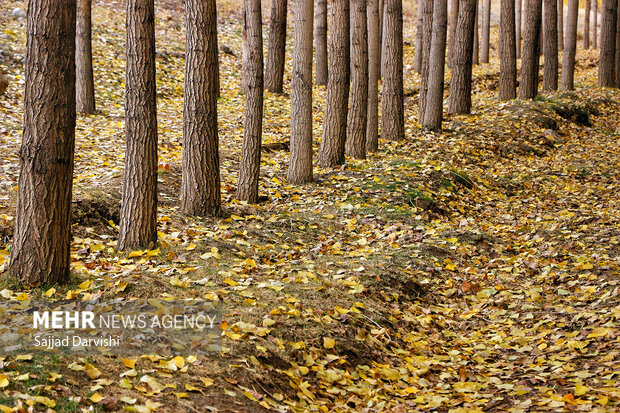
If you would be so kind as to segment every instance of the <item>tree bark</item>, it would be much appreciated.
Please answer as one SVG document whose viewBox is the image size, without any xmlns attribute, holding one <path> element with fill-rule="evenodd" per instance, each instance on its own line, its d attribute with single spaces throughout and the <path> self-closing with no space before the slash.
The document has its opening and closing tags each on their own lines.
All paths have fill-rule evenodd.
<svg viewBox="0 0 620 413">
<path fill-rule="evenodd" d="M 615 56 L 615 77 L 616 87 L 620 89 L 620 0 L 619 0 L 616 11 L 617 16 L 616 31 Z"/>
<path fill-rule="evenodd" d="M 454 114 L 466 114 L 471 112 L 471 91 L 474 29 L 477 0 L 459 0 L 459 12 L 453 60 L 452 75 L 450 83 L 449 108 L 449 113 Z"/>
<path fill-rule="evenodd" d="M 515 0 L 501 0 L 500 21 L 500 42 L 499 46 L 500 60 L 500 73 L 498 89 L 499 100 L 510 100 L 516 98 L 516 59 L 515 16 Z"/>
<path fill-rule="evenodd" d="M 598 48 L 598 0 L 592 0 L 593 4 L 592 9 L 593 7 L 593 48 L 596 49 Z"/>
<path fill-rule="evenodd" d="M 489 56 L 490 34 L 490 27 L 491 5 L 491 0 L 484 0 L 483 7 L 482 34 L 481 42 L 482 44 L 481 50 L 481 54 L 480 58 L 482 63 L 489 63 Z"/>
<path fill-rule="evenodd" d="M 538 89 L 539 67 L 539 54 L 540 40 L 539 42 L 542 14 L 542 3 L 538 0 L 526 0 L 527 9 L 526 10 L 526 19 L 524 31 L 524 36 L 523 53 L 521 69 L 521 78 L 519 88 L 519 99 L 533 99 L 537 94 Z"/>
<path fill-rule="evenodd" d="M 568 6 L 566 22 L 566 33 L 565 50 L 563 58 L 562 69 L 561 84 L 560 89 L 564 91 L 574 89 L 574 72 L 576 51 L 577 35 L 577 26 L 578 18 L 579 0 L 568 0 Z"/>
<path fill-rule="evenodd" d="M 266 89 L 274 93 L 282 93 L 283 89 L 283 80 L 285 61 L 286 35 L 287 15 L 287 0 L 272 0 L 272 5 L 269 29 L 269 48 L 265 68 L 265 73 L 264 84 Z"/>
<path fill-rule="evenodd" d="M 616 49 L 617 15 L 618 0 L 603 0 L 601 6 L 601 40 L 600 44 L 601 48 L 599 62 L 598 84 L 602 87 L 612 87 L 616 86 L 615 72 L 618 68 L 615 68 Z"/>
<path fill-rule="evenodd" d="M 322 167 L 334 167 L 344 163 L 345 147 L 347 127 L 347 116 L 349 96 L 350 66 L 350 29 L 349 0 L 334 0 L 331 6 L 330 15 L 330 37 L 328 85 L 327 91 L 326 110 L 323 133 L 318 158 L 318 164 Z"/>
<path fill-rule="evenodd" d="M 523 0 L 516 0 L 515 28 L 516 50 L 516 55 L 517 59 L 521 59 L 521 52 L 522 30 L 522 17 L 523 3 L 522 5 Z"/>
<path fill-rule="evenodd" d="M 361 159 L 366 159 L 366 150 L 368 107 L 368 97 L 369 75 L 367 17 L 367 9 L 366 0 L 351 0 L 351 92 L 346 147 L 346 154 L 354 158 Z"/>
<path fill-rule="evenodd" d="M 317 85 L 327 85 L 328 77 L 328 66 L 327 43 L 327 0 L 318 0 L 317 4 L 315 17 L 316 21 L 315 36 L 316 72 L 316 81 Z"/>
<path fill-rule="evenodd" d="M 430 55 L 428 87 L 425 115 L 423 122 L 424 127 L 430 130 L 441 130 L 443 115 L 443 98 L 444 82 L 445 60 L 447 33 L 447 23 L 448 17 L 446 1 L 435 1 L 433 12 L 433 31 Z"/>
<path fill-rule="evenodd" d="M 242 13 L 242 24 L 243 22 L 242 31 L 242 54 L 241 85 L 241 93 L 246 93 L 248 80 L 247 73 L 248 69 L 247 68 L 248 64 L 249 54 L 247 38 L 247 17 L 245 8 Z"/>
<path fill-rule="evenodd" d="M 66 282 L 69 278 L 71 231 L 71 201 L 74 159 L 76 106 L 75 81 L 76 0 L 30 0 L 28 6 L 26 32 L 27 36 L 25 67 L 24 129 L 20 154 L 20 172 L 18 187 L 15 229 L 11 248 L 10 273 L 24 285 L 34 287 L 45 283 Z"/>
<path fill-rule="evenodd" d="M 473 64 L 477 66 L 480 62 L 479 43 L 479 19 L 480 11 L 479 9 L 478 0 L 476 0 L 476 5 L 475 24 L 474 28 L 475 32 L 473 43 Z"/>
<path fill-rule="evenodd" d="M 295 1 L 294 6 L 294 38 L 293 65 L 291 85 L 291 123 L 290 156 L 288 174 L 288 181 L 294 184 L 298 184 L 312 181 L 313 177 L 312 160 L 312 66 L 313 40 L 313 1 Z"/>
<path fill-rule="evenodd" d="M 126 146 L 120 221 L 120 233 L 118 245 L 119 250 L 125 250 L 141 248 L 153 248 L 157 243 L 157 120 L 156 94 L 154 0 L 127 0 L 127 47 L 125 107 L 126 127 Z"/>
<path fill-rule="evenodd" d="M 430 51 L 432 39 L 433 9 L 433 0 L 419 0 L 423 2 L 422 49 L 422 61 L 419 96 L 419 113 L 418 117 L 420 125 L 424 121 L 426 100 L 428 89 L 429 66 L 430 60 Z"/>
<path fill-rule="evenodd" d="M 591 2 L 588 0 L 585 1 L 584 25 L 583 46 L 586 50 L 590 48 L 590 20 L 591 6 Z"/>
<path fill-rule="evenodd" d="M 385 31 L 384 40 L 386 45 L 385 50 L 385 58 L 386 62 L 383 82 L 382 99 L 382 137 L 388 140 L 399 140 L 404 139 L 404 102 L 403 79 L 403 27 L 402 0 L 385 0 L 385 6 L 384 27 Z"/>
<path fill-rule="evenodd" d="M 379 78 L 381 79 L 383 76 L 383 63 L 384 57 L 383 40 L 385 28 L 384 29 L 384 24 L 385 4 L 384 0 L 379 0 L 379 41 L 380 47 L 379 70 Z"/>
<path fill-rule="evenodd" d="M 423 53 L 423 14 L 425 0 L 418 0 L 417 5 L 417 17 L 416 34 L 416 38 L 414 60 L 414 69 L 417 73 L 421 73 L 422 69 Z"/>
<path fill-rule="evenodd" d="M 260 173 L 263 108 L 263 69 L 262 13 L 261 6 L 261 0 L 244 0 L 244 7 L 246 16 L 248 49 L 246 94 L 244 124 L 244 135 L 239 174 L 237 191 L 236 195 L 239 200 L 254 204 L 258 202 L 259 181 Z"/>
<path fill-rule="evenodd" d="M 218 54 L 216 0 L 186 0 L 186 47 L 183 131 L 181 206 L 183 213 L 194 216 L 217 216 L 221 211 L 220 174 L 218 140 L 217 93 L 219 87 L 217 80 Z"/>
<path fill-rule="evenodd" d="M 449 31 L 448 58 L 448 66 L 452 68 L 452 58 L 454 47 L 456 34 L 456 30 L 459 11 L 459 0 L 451 0 L 451 8 L 449 18 Z"/>
<path fill-rule="evenodd" d="M 82 113 L 95 114 L 94 78 L 93 73 L 91 32 L 91 0 L 77 0 L 76 46 L 76 97 L 77 111 Z"/>
<path fill-rule="evenodd" d="M 368 102 L 366 142 L 366 151 L 371 152 L 378 150 L 378 89 L 380 57 L 380 44 L 379 33 L 380 29 L 379 22 L 379 9 L 378 0 L 368 0 L 367 11 L 368 39 Z"/>
<path fill-rule="evenodd" d="M 558 32 L 558 47 L 559 51 L 564 50 L 564 42 L 565 44 L 564 35 L 564 7 L 563 0 L 557 0 L 558 2 L 557 6 L 558 12 L 558 24 L 557 28 Z"/>
<path fill-rule="evenodd" d="M 558 46 L 557 21 L 558 13 L 556 0 L 544 0 L 544 63 L 543 86 L 543 90 L 550 91 L 557 90 L 558 84 Z"/>
</svg>

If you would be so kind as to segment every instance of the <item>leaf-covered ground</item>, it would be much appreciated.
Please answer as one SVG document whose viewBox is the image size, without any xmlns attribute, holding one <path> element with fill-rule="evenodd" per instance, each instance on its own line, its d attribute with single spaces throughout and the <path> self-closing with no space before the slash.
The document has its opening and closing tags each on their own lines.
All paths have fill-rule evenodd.
<svg viewBox="0 0 620 413">
<path fill-rule="evenodd" d="M 381 151 L 363 162 L 351 161 L 339 170 L 315 170 L 315 183 L 299 187 L 286 184 L 287 150 L 264 151 L 260 205 L 244 205 L 233 200 L 242 136 L 243 97 L 239 92 L 240 58 L 221 53 L 222 95 L 219 105 L 223 189 L 226 217 L 202 221 L 178 213 L 182 129 L 183 29 L 178 10 L 159 7 L 157 24 L 160 161 L 159 249 L 128 254 L 116 251 L 124 140 L 124 13 L 121 6 L 98 3 L 94 10 L 93 38 L 98 115 L 78 118 L 77 132 L 72 279 L 68 286 L 47 286 L 25 291 L 4 277 L 0 293 L 5 301 L 33 298 L 192 297 L 223 301 L 225 322 L 224 353 L 215 357 L 92 357 L 81 359 L 34 355 L 0 357 L 0 411 L 22 405 L 65 412 L 86 410 L 173 411 L 368 411 L 615 411 L 620 406 L 620 270 L 619 91 L 595 89 L 597 53 L 579 51 L 575 92 L 546 94 L 533 101 L 500 103 L 496 98 L 498 61 L 474 69 L 474 114 L 448 118 L 443 133 L 426 133 L 416 124 L 418 75 L 406 72 L 406 141 L 397 143 L 381 141 Z M 0 8 L 0 64 L 7 68 L 11 83 L 6 96 L 0 97 L 0 250 L 0 269 L 6 269 L 14 211 L 22 114 L 24 21 L 10 16 L 15 0 Z M 288 141 L 289 96 L 265 95 L 264 143 Z M 220 42 L 240 56 L 240 23 L 235 16 L 220 18 Z M 321 137 L 325 88 L 315 88 L 315 140 Z M 405 65 L 413 61 L 411 21 L 407 23 Z M 285 82 L 290 80 L 290 60 Z"/>
</svg>

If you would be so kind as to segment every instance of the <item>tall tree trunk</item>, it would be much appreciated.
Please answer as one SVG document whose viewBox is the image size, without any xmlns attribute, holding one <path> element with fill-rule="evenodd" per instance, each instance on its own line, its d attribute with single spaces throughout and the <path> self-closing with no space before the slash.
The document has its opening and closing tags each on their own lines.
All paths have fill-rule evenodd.
<svg viewBox="0 0 620 413">
<path fill-rule="evenodd" d="M 583 45 L 584 49 L 589 49 L 590 47 L 590 20 L 591 6 L 591 2 L 588 0 L 585 1 L 584 25 Z"/>
<path fill-rule="evenodd" d="M 382 123 L 381 125 L 382 137 L 388 140 L 400 140 L 404 138 L 404 102 L 403 79 L 403 25 L 402 0 L 385 0 L 385 15 L 384 27 L 385 31 L 384 40 L 386 45 L 385 50 L 386 54 L 385 58 L 386 62 L 382 93 Z"/>
<path fill-rule="evenodd" d="M 603 0 L 601 6 L 601 45 L 599 65 L 598 84 L 602 87 L 612 87 L 616 86 L 615 72 L 618 68 L 615 68 L 617 22 L 618 0 Z"/>
<path fill-rule="evenodd" d="M 563 0 L 557 0 L 558 2 L 557 6 L 558 12 L 558 47 L 559 51 L 564 50 L 564 42 L 565 44 L 564 35 L 564 4 Z"/>
<path fill-rule="evenodd" d="M 350 70 L 350 29 L 349 0 L 334 0 L 331 6 L 330 15 L 330 30 L 329 69 L 325 119 L 323 133 L 317 162 L 322 167 L 334 167 L 344 162 L 349 94 Z"/>
<path fill-rule="evenodd" d="M 454 52 L 452 66 L 452 75 L 450 83 L 449 106 L 449 113 L 454 114 L 466 114 L 471 112 L 471 93 L 472 71 L 474 29 L 477 1 L 475 0 L 459 0 L 459 12 Z"/>
<path fill-rule="evenodd" d="M 217 101 L 219 86 L 217 77 L 218 57 L 216 0 L 186 0 L 186 47 L 183 131 L 181 206 L 183 213 L 194 216 L 217 216 L 221 210 Z"/>
<path fill-rule="evenodd" d="M 318 0 L 317 2 L 315 18 L 316 22 L 315 35 L 316 75 L 316 81 L 317 85 L 327 85 L 328 77 L 327 33 L 327 0 Z"/>
<path fill-rule="evenodd" d="M 361 159 L 366 159 L 366 141 L 368 106 L 368 95 L 369 77 L 367 17 L 367 9 L 366 0 L 351 0 L 351 82 L 350 115 L 348 119 L 348 126 L 346 146 L 346 154 L 354 158 Z"/>
<path fill-rule="evenodd" d="M 598 48 L 598 0 L 592 0 L 593 6 L 592 4 L 593 14 L 593 48 L 596 49 Z"/>
<path fill-rule="evenodd" d="M 415 49 L 414 62 L 414 70 L 418 73 L 422 73 L 423 51 L 423 28 L 424 6 L 425 0 L 418 0 L 417 5 L 417 14 L 416 37 Z"/>
<path fill-rule="evenodd" d="M 620 89 L 620 0 L 619 0 L 616 11 L 617 16 L 616 31 L 615 56 L 615 77 L 616 87 Z"/>
<path fill-rule="evenodd" d="M 499 46 L 500 60 L 500 73 L 498 91 L 500 100 L 510 100 L 516 98 L 516 59 L 515 14 L 515 0 L 501 0 L 500 21 L 500 42 Z"/>
<path fill-rule="evenodd" d="M 248 80 L 247 73 L 248 69 L 247 68 L 248 64 L 249 54 L 247 38 L 247 17 L 245 8 L 242 13 L 242 49 L 242 53 L 241 84 L 241 92 L 246 94 Z"/>
<path fill-rule="evenodd" d="M 380 62 L 380 52 L 379 33 L 380 29 L 379 22 L 379 9 L 378 0 L 368 0 L 367 11 L 368 39 L 368 77 L 369 81 L 368 88 L 368 107 L 366 141 L 366 150 L 372 152 L 378 150 L 378 86 Z"/>
<path fill-rule="evenodd" d="M 544 61 L 543 90 L 551 91 L 557 90 L 558 84 L 558 50 L 557 19 L 558 15 L 557 4 L 557 0 L 544 0 Z"/>
<path fill-rule="evenodd" d="M 516 48 L 516 56 L 518 60 L 521 58 L 522 26 L 522 22 L 523 12 L 522 14 L 523 6 L 523 0 L 516 0 L 515 30 Z"/>
<path fill-rule="evenodd" d="M 248 49 L 246 96 L 244 123 L 244 135 L 239 174 L 237 191 L 236 195 L 239 200 L 246 201 L 250 203 L 257 203 L 259 186 L 261 151 L 263 109 L 263 69 L 262 13 L 261 6 L 261 0 L 244 0 L 244 7 L 246 16 Z"/>
<path fill-rule="evenodd" d="M 379 0 L 379 41 L 380 47 L 379 70 L 379 76 L 381 80 L 383 73 L 383 63 L 384 55 L 383 42 L 385 27 L 384 29 L 384 24 L 385 4 L 384 0 Z"/>
<path fill-rule="evenodd" d="M 526 0 L 526 19 L 524 33 L 523 55 L 521 69 L 521 78 L 519 88 L 519 99 L 533 99 L 537 94 L 538 89 L 539 67 L 539 50 L 540 44 L 539 40 L 542 15 L 542 3 L 538 0 Z"/>
<path fill-rule="evenodd" d="M 560 89 L 565 91 L 574 89 L 574 72 L 576 51 L 577 35 L 577 26 L 578 18 L 579 0 L 568 0 L 568 6 L 566 22 L 566 33 L 565 50 L 563 58 L 561 82 Z"/>
<path fill-rule="evenodd" d="M 290 156 L 288 175 L 289 183 L 298 184 L 313 181 L 312 156 L 312 65 L 313 39 L 313 1 L 295 1 L 294 6 L 294 38 L 293 65 L 291 85 L 291 123 Z"/>
<path fill-rule="evenodd" d="M 265 68 L 265 76 L 264 80 L 265 88 L 271 92 L 276 93 L 282 93 L 283 89 L 283 80 L 285 60 L 286 36 L 287 14 L 287 0 L 272 0 L 272 5 L 269 29 L 269 48 Z"/>
<path fill-rule="evenodd" d="M 429 65 L 430 61 L 430 52 L 432 37 L 433 9 L 433 0 L 419 0 L 423 2 L 422 49 L 422 61 L 419 96 L 419 115 L 418 117 L 420 125 L 423 122 L 425 114 L 426 97 L 428 90 Z"/>
<path fill-rule="evenodd" d="M 473 49 L 472 54 L 473 52 L 473 64 L 477 66 L 480 62 L 479 55 L 480 57 L 479 48 L 479 18 L 480 12 L 478 2 L 478 0 L 476 0 L 476 10 L 474 26 L 474 32 Z"/>
<path fill-rule="evenodd" d="M 448 17 L 446 1 L 435 1 L 433 13 L 433 31 L 430 55 L 428 87 L 425 115 L 423 122 L 424 127 L 431 130 L 441 130 L 443 115 L 443 103 L 445 60 L 447 33 L 447 23 Z"/>
<path fill-rule="evenodd" d="M 221 95 L 221 89 L 219 61 L 219 55 L 217 27 L 217 2 L 214 6 L 214 12 L 213 10 L 215 21 L 215 32 L 211 41 L 214 43 L 216 52 L 216 58 L 214 70 L 215 82 L 215 88 L 216 98 L 219 99 Z"/>
<path fill-rule="evenodd" d="M 82 113 L 95 114 L 94 78 L 93 73 L 91 32 L 91 0 L 77 0 L 77 7 L 76 44 L 76 95 L 77 111 Z"/>
<path fill-rule="evenodd" d="M 127 0 L 127 47 L 125 107 L 126 127 L 126 146 L 120 221 L 120 233 L 118 245 L 119 250 L 143 248 L 153 248 L 157 243 L 157 119 L 156 94 L 154 0 Z"/>
<path fill-rule="evenodd" d="M 69 278 L 71 231 L 71 203 L 74 157 L 76 106 L 75 83 L 76 0 L 32 0 L 28 3 L 26 56 L 25 65 L 24 129 L 19 157 L 20 161 L 15 229 L 11 250 L 10 273 L 24 285 L 34 287 L 45 283 L 66 282 Z"/>
<path fill-rule="evenodd" d="M 451 5 L 449 19 L 449 33 L 448 56 L 448 66 L 451 67 L 452 63 L 451 64 L 454 47 L 456 34 L 456 30 L 459 11 L 459 0 L 451 0 Z"/>
<path fill-rule="evenodd" d="M 484 0 L 483 6 L 482 35 L 481 41 L 482 45 L 481 50 L 481 54 L 480 58 L 482 63 L 489 63 L 489 56 L 490 34 L 490 27 L 491 5 L 491 0 Z"/>
</svg>

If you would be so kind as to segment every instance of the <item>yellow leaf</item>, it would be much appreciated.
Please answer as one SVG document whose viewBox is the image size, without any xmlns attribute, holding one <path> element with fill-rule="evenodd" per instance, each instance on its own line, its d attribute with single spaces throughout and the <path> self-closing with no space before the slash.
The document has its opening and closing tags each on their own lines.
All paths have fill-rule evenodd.
<svg viewBox="0 0 620 413">
<path fill-rule="evenodd" d="M 20 355 L 16 356 L 16 360 L 20 360 L 25 361 L 34 359 L 32 354 L 23 354 L 25 355 Z"/>
<path fill-rule="evenodd" d="M 89 399 L 95 403 L 99 403 L 102 399 L 103 401 L 103 395 L 102 397 L 99 393 L 95 392 Z"/>
<path fill-rule="evenodd" d="M 0 388 L 3 388 L 8 386 L 9 385 L 9 381 L 6 375 L 2 374 L 0 374 Z"/>
<path fill-rule="evenodd" d="M 87 280 L 82 283 L 78 285 L 78 289 L 79 288 L 83 290 L 86 290 L 90 288 L 92 284 L 92 282 L 91 280 Z"/>
<path fill-rule="evenodd" d="M 160 248 L 158 248 L 153 250 L 149 250 L 146 252 L 146 256 L 149 257 L 153 257 L 159 255 L 160 251 Z"/>
<path fill-rule="evenodd" d="M 205 377 L 200 377 L 199 379 L 202 381 L 205 387 L 208 387 L 214 384 L 214 381 L 212 379 Z"/>
<path fill-rule="evenodd" d="M 47 297 L 51 297 L 56 291 L 57 290 L 53 287 L 51 288 L 45 292 L 45 294 Z"/>
<path fill-rule="evenodd" d="M 185 398 L 189 398 L 189 394 L 184 392 L 173 392 L 173 393 L 178 399 Z"/>
<path fill-rule="evenodd" d="M 135 251 L 130 252 L 128 256 L 129 258 L 142 256 L 145 252 L 146 251 L 137 250 Z"/>
<path fill-rule="evenodd" d="M 91 364 L 87 363 L 84 364 L 84 369 L 87 375 L 92 379 L 96 379 L 101 376 L 101 372 L 98 368 Z"/>
<path fill-rule="evenodd" d="M 189 384 L 185 384 L 185 389 L 188 391 L 192 391 L 201 392 L 201 389 L 198 388 L 194 386 Z"/>
<path fill-rule="evenodd" d="M 63 377 L 63 375 L 61 374 L 54 373 L 52 372 L 48 378 L 48 381 L 53 382 L 54 382 L 58 379 Z"/>
<path fill-rule="evenodd" d="M 324 342 L 324 346 L 326 349 L 330 349 L 334 348 L 335 344 L 335 340 L 331 338 L 324 337 L 323 342 Z"/>
<path fill-rule="evenodd" d="M 4 405 L 0 405 L 0 411 L 3 413 L 10 413 L 14 412 L 14 409 L 10 407 Z"/>
<path fill-rule="evenodd" d="M 581 396 L 587 393 L 589 389 L 587 386 L 580 385 L 576 385 L 574 394 L 576 395 L 574 396 Z"/>
<path fill-rule="evenodd" d="M 130 389 L 133 387 L 131 383 L 127 378 L 124 378 L 119 381 L 119 386 L 122 388 L 126 389 Z"/>
<path fill-rule="evenodd" d="M 123 358 L 122 361 L 125 367 L 129 368 L 130 369 L 134 369 L 135 367 L 136 359 L 127 359 Z"/>
<path fill-rule="evenodd" d="M 120 401 L 124 403 L 132 405 L 136 403 L 137 402 L 137 398 L 132 398 L 125 396 L 124 396 L 120 398 Z"/>
<path fill-rule="evenodd" d="M 177 356 L 172 359 L 172 360 L 176 367 L 180 369 L 184 367 L 185 363 L 185 362 L 184 358 L 180 356 Z"/>
<path fill-rule="evenodd" d="M 22 293 L 18 295 L 17 294 L 16 300 L 21 301 L 25 301 L 29 299 L 28 294 L 26 293 Z"/>
<path fill-rule="evenodd" d="M 35 402 L 41 403 L 42 404 L 50 408 L 54 408 L 56 406 L 56 402 L 53 400 L 49 398 L 42 396 L 35 396 L 34 398 Z"/>
</svg>

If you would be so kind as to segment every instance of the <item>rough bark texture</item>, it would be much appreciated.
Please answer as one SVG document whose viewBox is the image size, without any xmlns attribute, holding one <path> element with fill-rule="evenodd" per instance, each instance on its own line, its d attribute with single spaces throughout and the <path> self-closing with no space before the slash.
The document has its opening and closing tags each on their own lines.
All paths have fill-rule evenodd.
<svg viewBox="0 0 620 413">
<path fill-rule="evenodd" d="M 184 105 L 184 116 L 183 121 L 184 129 L 182 165 L 181 208 L 185 214 L 199 216 L 212 216 L 220 214 L 221 205 L 217 105 L 217 92 L 219 88 L 217 80 L 218 54 L 216 4 L 215 0 L 186 0 L 186 51 Z"/>
<path fill-rule="evenodd" d="M 384 57 L 383 40 L 385 28 L 384 27 L 384 22 L 385 4 L 384 0 L 379 0 L 379 29 L 380 27 L 379 34 L 380 53 L 379 66 L 379 75 L 381 80 L 383 74 L 383 61 Z"/>
<path fill-rule="evenodd" d="M 252 204 L 258 203 L 258 182 L 260 175 L 261 142 L 263 130 L 263 32 L 261 0 L 244 0 L 244 9 L 245 9 L 248 58 L 246 67 L 247 87 L 245 94 L 245 113 L 243 127 L 243 146 L 239 163 L 239 179 L 237 185 L 237 198 L 242 201 L 247 201 Z"/>
<path fill-rule="evenodd" d="M 417 73 L 421 73 L 422 67 L 423 51 L 423 8 L 425 0 L 418 0 L 417 5 L 417 17 L 416 34 L 416 38 L 414 60 L 414 69 Z"/>
<path fill-rule="evenodd" d="M 433 13 L 433 31 L 430 55 L 428 87 L 425 115 L 423 122 L 424 127 L 431 130 L 441 130 L 443 115 L 443 96 L 444 82 L 445 60 L 447 33 L 447 22 L 448 18 L 447 9 L 447 1 L 435 1 Z"/>
<path fill-rule="evenodd" d="M 449 28 L 448 51 L 448 66 L 451 67 L 452 63 L 451 63 L 455 40 L 457 23 L 459 11 L 459 0 L 451 0 L 450 8 L 449 21 Z"/>
<path fill-rule="evenodd" d="M 474 30 L 473 51 L 473 64 L 476 65 L 480 64 L 479 55 L 480 55 L 479 50 L 479 18 L 480 12 L 478 4 L 478 0 L 476 0 L 476 10 L 474 26 Z"/>
<path fill-rule="evenodd" d="M 482 63 L 488 63 L 489 61 L 490 30 L 491 3 L 491 0 L 484 0 L 483 5 L 482 25 L 481 48 L 480 59 Z"/>
<path fill-rule="evenodd" d="M 558 50 L 557 19 L 558 15 L 557 4 L 557 0 L 544 0 L 544 63 L 543 86 L 543 90 L 557 90 L 558 84 Z"/>
<path fill-rule="evenodd" d="M 327 28 L 327 0 L 318 0 L 317 2 L 315 18 L 316 22 L 315 35 L 315 53 L 316 57 L 315 61 L 316 67 L 316 83 L 319 85 L 326 85 L 328 80 Z"/>
<path fill-rule="evenodd" d="M 500 72 L 498 90 L 499 100 L 510 100 L 516 98 L 516 49 L 515 26 L 515 0 L 501 0 L 500 21 L 500 41 L 499 45 L 500 61 Z"/>
<path fill-rule="evenodd" d="M 287 19 L 287 0 L 272 0 L 272 5 L 269 29 L 269 48 L 265 68 L 265 73 L 264 84 L 266 89 L 274 93 L 282 93 L 283 87 L 283 80 L 285 61 L 286 31 Z"/>
<path fill-rule="evenodd" d="M 28 3 L 26 56 L 25 63 L 24 128 L 20 155 L 20 174 L 18 184 L 16 219 L 11 251 L 10 271 L 22 284 L 35 287 L 41 284 L 67 281 L 69 277 L 71 230 L 70 218 L 74 157 L 76 107 L 75 84 L 75 52 L 76 0 L 32 0 Z"/>
<path fill-rule="evenodd" d="M 565 44 L 564 35 L 564 7 L 563 0 L 557 0 L 558 18 L 557 16 L 558 43 L 558 47 L 559 51 L 564 50 L 564 42 Z"/>
<path fill-rule="evenodd" d="M 474 28 L 477 0 L 459 0 L 459 13 L 452 67 L 452 75 L 450 83 L 449 108 L 449 113 L 454 114 L 465 114 L 470 112 L 471 108 L 471 89 Z"/>
<path fill-rule="evenodd" d="M 313 1 L 295 1 L 294 6 L 294 38 L 293 65 L 291 85 L 291 123 L 290 156 L 288 175 L 289 182 L 296 184 L 312 181 L 313 176 L 312 163 L 312 64 L 313 42 Z"/>
<path fill-rule="evenodd" d="M 126 146 L 118 249 L 125 250 L 143 248 L 153 248 L 157 242 L 157 141 L 155 49 L 154 5 L 153 0 L 127 0 L 127 48 L 125 107 L 126 125 Z"/>
<path fill-rule="evenodd" d="M 539 51 L 540 43 L 539 39 L 541 26 L 542 12 L 542 4 L 540 0 L 526 0 L 527 9 L 526 14 L 526 20 L 524 30 L 524 39 L 521 70 L 521 78 L 519 88 L 519 99 L 532 99 L 537 95 L 539 74 Z"/>
<path fill-rule="evenodd" d="M 593 48 L 596 49 L 598 48 L 598 0 L 592 0 L 593 6 L 592 4 L 593 14 Z"/>
<path fill-rule="evenodd" d="M 584 49 L 589 49 L 590 47 L 590 20 L 591 6 L 591 2 L 588 0 L 585 1 L 584 24 L 583 45 Z"/>
<path fill-rule="evenodd" d="M 366 141 L 368 106 L 368 92 L 369 76 L 367 18 L 367 9 L 366 0 L 351 0 L 351 90 L 346 147 L 346 154 L 354 158 L 361 159 L 366 159 Z"/>
<path fill-rule="evenodd" d="M 248 80 L 247 75 L 247 68 L 249 56 L 248 44 L 247 39 L 247 18 L 245 8 L 242 13 L 242 21 L 243 25 L 242 28 L 242 47 L 241 82 L 240 86 L 242 93 L 246 93 Z"/>
<path fill-rule="evenodd" d="M 420 123 L 422 123 L 425 115 L 426 98 L 428 90 L 429 62 L 430 64 L 430 51 L 432 39 L 433 9 L 433 0 L 421 0 L 423 4 L 422 47 L 422 60 L 420 84 L 419 97 L 419 114 L 418 118 Z"/>
<path fill-rule="evenodd" d="M 523 0 L 516 0 L 515 19 L 515 27 L 516 51 L 516 55 L 517 59 L 521 59 L 521 50 L 522 32 Z"/>
<path fill-rule="evenodd" d="M 561 82 L 560 89 L 565 91 L 574 89 L 574 75 L 577 35 L 577 26 L 578 18 L 579 0 L 568 0 L 568 7 L 566 19 L 566 27 L 565 50 L 563 58 Z"/>
<path fill-rule="evenodd" d="M 616 31 L 615 56 L 615 75 L 616 87 L 620 89 L 620 0 L 619 0 L 616 11 L 617 16 Z"/>
<path fill-rule="evenodd" d="M 318 158 L 318 164 L 323 167 L 334 167 L 344 162 L 349 94 L 350 68 L 350 31 L 349 0 L 334 0 L 331 6 L 330 16 L 329 69 L 325 119 L 323 133 Z"/>
<path fill-rule="evenodd" d="M 76 36 L 76 58 L 75 62 L 76 66 L 76 97 L 77 111 L 82 113 L 95 114 L 94 80 L 93 75 L 91 32 L 91 0 L 77 0 L 77 7 Z"/>
<path fill-rule="evenodd" d="M 380 29 L 379 22 L 379 9 L 378 0 L 368 0 L 367 11 L 368 39 L 368 96 L 367 119 L 366 146 L 366 151 L 378 151 L 378 86 L 380 58 L 380 43 L 379 33 Z"/>
<path fill-rule="evenodd" d="M 599 86 L 604 87 L 612 87 L 616 86 L 615 72 L 618 68 L 615 68 L 616 49 L 617 15 L 618 0 L 603 0 L 601 6 L 601 34 L 598 82 Z"/>
<path fill-rule="evenodd" d="M 385 0 L 385 7 L 384 26 L 385 32 L 384 39 L 386 44 L 385 51 L 385 56 L 386 62 L 382 93 L 382 120 L 381 133 L 383 138 L 390 140 L 399 140 L 404 138 L 404 105 L 403 78 L 403 29 L 402 0 Z"/>
</svg>

